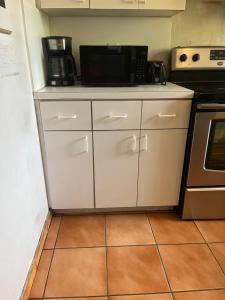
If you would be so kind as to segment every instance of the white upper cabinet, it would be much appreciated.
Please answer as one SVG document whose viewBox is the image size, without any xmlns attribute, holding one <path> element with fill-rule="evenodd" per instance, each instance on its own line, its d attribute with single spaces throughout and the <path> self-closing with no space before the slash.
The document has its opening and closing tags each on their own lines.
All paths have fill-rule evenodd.
<svg viewBox="0 0 225 300">
<path fill-rule="evenodd" d="M 90 8 L 95 9 L 138 9 L 138 1 L 136 0 L 90 0 Z"/>
<path fill-rule="evenodd" d="M 37 0 L 37 7 L 45 12 L 50 15 L 54 16 L 69 16 L 73 15 L 86 16 L 118 16 L 118 12 L 120 16 L 171 16 L 175 14 L 184 10 L 186 5 L 186 0 Z"/>
<path fill-rule="evenodd" d="M 38 7 L 39 7 L 43 9 L 58 9 L 75 8 L 89 8 L 90 4 L 89 5 L 89 0 L 39 0 L 37 1 Z"/>
<path fill-rule="evenodd" d="M 180 11 L 185 10 L 186 2 L 186 0 L 139 0 L 139 7 L 140 9 L 165 10 L 176 10 Z"/>
</svg>

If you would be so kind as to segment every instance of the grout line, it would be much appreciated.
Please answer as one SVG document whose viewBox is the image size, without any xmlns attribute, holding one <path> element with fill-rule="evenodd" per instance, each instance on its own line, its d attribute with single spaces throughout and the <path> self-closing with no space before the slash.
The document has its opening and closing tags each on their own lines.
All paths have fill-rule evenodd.
<svg viewBox="0 0 225 300">
<path fill-rule="evenodd" d="M 159 250 L 159 244 L 158 246 L 157 242 L 153 229 L 151 224 L 150 217 L 147 215 L 148 220 L 150 228 L 151 228 L 154 239 L 155 239 L 157 251 L 162 265 L 165 275 L 170 291 L 171 295 L 172 295 L 172 299 L 174 300 L 174 296 L 172 290 L 169 280 L 164 264 Z"/>
<path fill-rule="evenodd" d="M 217 258 L 214 254 L 212 250 L 209 245 L 209 241 L 208 243 L 205 238 L 199 228 L 196 223 L 196 221 L 194 221 L 195 224 L 202 237 L 211 253 L 214 259 L 218 265 L 224 275 L 225 275 L 225 269 L 224 271 L 220 263 Z"/>
<path fill-rule="evenodd" d="M 105 245 L 106 253 L 106 276 L 107 292 L 107 299 L 109 295 L 109 285 L 108 270 L 108 254 L 107 239 L 107 217 L 105 214 L 105 243 L 106 247 Z"/>
<path fill-rule="evenodd" d="M 51 259 L 48 270 L 48 272 L 46 280 L 44 289 L 43 294 L 43 300 L 44 298 L 47 286 L 48 279 L 49 277 L 50 271 L 52 264 L 52 263 L 54 256 L 56 248 L 55 248 L 59 233 L 62 221 L 62 217 L 61 216 L 59 227 L 57 233 L 55 242 L 54 249 L 52 249 L 53 251 Z"/>
</svg>

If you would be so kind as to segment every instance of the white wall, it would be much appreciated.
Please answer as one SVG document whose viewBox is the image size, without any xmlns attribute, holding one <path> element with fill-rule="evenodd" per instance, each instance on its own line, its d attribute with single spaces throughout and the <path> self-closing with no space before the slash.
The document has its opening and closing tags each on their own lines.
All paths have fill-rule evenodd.
<svg viewBox="0 0 225 300">
<path fill-rule="evenodd" d="M 194 46 L 198 45 L 202 46 L 213 45 L 225 45 L 225 1 L 221 0 L 187 0 L 187 6 L 186 11 L 173 17 L 172 36 L 172 47 L 181 46 Z"/>
<path fill-rule="evenodd" d="M 225 1 L 221 0 L 187 0 L 187 7 L 185 12 L 178 14 L 171 18 L 149 17 L 142 18 L 138 17 L 54 17 L 50 17 L 50 31 L 52 35 L 67 35 L 73 37 L 74 50 L 76 59 L 78 62 L 79 54 L 78 50 L 80 44 L 144 44 L 149 45 L 150 59 L 162 59 L 168 62 L 170 58 L 170 52 L 171 48 L 178 46 L 207 45 L 225 45 Z"/>
<path fill-rule="evenodd" d="M 48 16 L 40 11 L 36 7 L 36 0 L 23 0 L 23 7 L 25 22 L 25 26 L 27 41 L 29 52 L 29 56 L 31 68 L 33 85 L 33 89 L 36 90 L 45 86 L 45 74 L 44 69 L 45 71 L 42 47 L 41 38 L 50 35 L 49 26 L 49 20 Z"/>
<path fill-rule="evenodd" d="M 52 35 L 65 35 L 73 37 L 73 44 L 75 52 L 75 56 L 78 62 L 79 53 L 78 50 L 80 44 L 127 44 L 148 45 L 150 50 L 150 59 L 161 59 L 167 61 L 171 43 L 171 18 L 161 18 L 133 17 L 129 18 L 123 17 L 66 17 L 50 17 L 50 31 Z"/>
<path fill-rule="evenodd" d="M 1 206 L 0 211 L 0 298 L 6 300 L 19 300 L 23 287 L 48 211 L 42 165 L 39 144 L 31 83 L 29 75 L 28 61 L 25 49 L 25 40 L 20 1 L 8 0 L 8 7 L 11 12 L 11 19 L 13 31 L 12 36 L 0 35 L 0 138 L 1 142 L 0 151 L 0 202 Z"/>
</svg>

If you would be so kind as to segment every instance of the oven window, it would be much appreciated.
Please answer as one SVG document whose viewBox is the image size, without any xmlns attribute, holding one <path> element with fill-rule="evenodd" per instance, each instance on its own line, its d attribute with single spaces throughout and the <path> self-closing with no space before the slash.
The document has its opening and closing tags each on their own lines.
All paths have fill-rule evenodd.
<svg viewBox="0 0 225 300">
<path fill-rule="evenodd" d="M 225 170 L 225 120 L 213 120 L 211 124 L 211 127 L 207 151 L 205 165 L 206 169 L 217 170 Z"/>
</svg>

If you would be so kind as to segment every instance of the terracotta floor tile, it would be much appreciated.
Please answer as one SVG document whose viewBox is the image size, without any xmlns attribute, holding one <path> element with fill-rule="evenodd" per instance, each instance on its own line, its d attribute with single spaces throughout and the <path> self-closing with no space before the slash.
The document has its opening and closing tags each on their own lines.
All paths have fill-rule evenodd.
<svg viewBox="0 0 225 300">
<path fill-rule="evenodd" d="M 50 270 L 46 288 L 45 297 L 57 298 L 70 297 L 104 296 L 107 294 L 106 271 L 106 252 L 105 248 L 78 248 L 76 249 L 59 249 L 55 250 Z"/>
<path fill-rule="evenodd" d="M 51 223 L 46 240 L 44 245 L 44 249 L 53 249 L 55 245 L 58 232 L 60 224 L 61 218 L 62 217 L 57 216 L 53 216 Z"/>
<path fill-rule="evenodd" d="M 149 215 L 150 221 L 155 238 L 157 243 L 162 244 L 168 244 L 191 243 L 200 243 L 204 242 L 204 241 L 198 229 L 193 221 L 186 221 L 182 220 L 174 213 L 151 213 Z"/>
<path fill-rule="evenodd" d="M 217 290 L 219 291 L 206 291 L 194 292 L 176 293 L 174 295 L 174 300 L 221 300 L 225 299 L 225 290 L 220 290 L 222 291 Z"/>
<path fill-rule="evenodd" d="M 149 294 L 145 295 L 125 296 L 111 296 L 110 295 L 109 300 L 173 300 L 172 295 L 168 294 Z"/>
<path fill-rule="evenodd" d="M 225 242 L 225 220 L 209 220 L 205 221 L 197 221 L 195 222 L 201 232 L 203 236 L 207 242 Z"/>
<path fill-rule="evenodd" d="M 168 292 L 169 289 L 165 275 L 157 250 L 156 246 L 135 246 L 131 247 L 109 247 L 107 251 L 108 271 L 108 281 L 109 295 L 118 295 L 150 293 L 157 293 Z"/>
<path fill-rule="evenodd" d="M 144 214 L 124 214 L 120 215 L 108 215 L 106 218 L 106 228 L 107 245 L 111 246 L 130 245 L 136 245 L 155 244 L 155 242 L 147 216 Z"/>
<path fill-rule="evenodd" d="M 208 289 L 225 288 L 225 277 L 216 261 L 215 260 L 211 252 L 206 244 L 195 244 L 189 245 L 165 245 L 159 246 L 160 253 L 164 264 L 171 287 L 173 291 L 186 291 L 193 290 Z"/>
<path fill-rule="evenodd" d="M 42 298 L 44 293 L 45 286 L 50 266 L 53 253 L 53 250 L 43 250 L 38 267 L 34 282 L 33 283 L 31 291 L 29 298 Z"/>
<path fill-rule="evenodd" d="M 102 246 L 106 245 L 105 244 L 105 216 L 101 215 L 89 215 L 87 216 L 66 216 L 62 218 L 61 224 L 56 245 L 56 248 L 85 247 Z"/>
<path fill-rule="evenodd" d="M 212 251 L 219 263 L 224 272 L 225 272 L 225 243 L 217 243 L 213 244 L 209 244 L 210 247 Z"/>
</svg>

